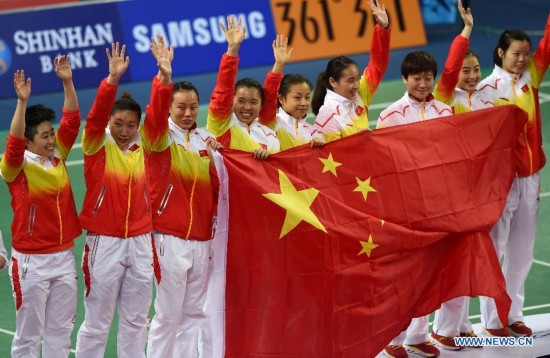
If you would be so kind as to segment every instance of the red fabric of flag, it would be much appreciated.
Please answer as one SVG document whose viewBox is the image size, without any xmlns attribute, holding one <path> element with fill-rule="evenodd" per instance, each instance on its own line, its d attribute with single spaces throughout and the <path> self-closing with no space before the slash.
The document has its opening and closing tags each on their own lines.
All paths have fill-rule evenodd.
<svg viewBox="0 0 550 358">
<path fill-rule="evenodd" d="M 431 313 L 444 302 L 455 297 L 484 295 L 495 298 L 501 319 L 505 322 L 510 304 L 501 270 L 488 232 L 500 216 L 515 173 L 515 152 L 522 149 L 518 136 L 527 119 L 526 114 L 515 106 L 505 106 L 471 113 L 357 134 L 315 149 L 304 146 L 273 155 L 266 161 L 254 160 L 249 152 L 226 151 L 224 160 L 229 176 L 229 229 L 226 282 L 226 357 L 373 357 L 416 317 Z"/>
</svg>

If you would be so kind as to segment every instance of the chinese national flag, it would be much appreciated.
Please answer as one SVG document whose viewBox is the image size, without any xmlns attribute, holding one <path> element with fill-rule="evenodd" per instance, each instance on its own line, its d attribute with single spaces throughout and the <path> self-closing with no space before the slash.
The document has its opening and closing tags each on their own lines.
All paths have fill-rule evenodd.
<svg viewBox="0 0 550 358">
<path fill-rule="evenodd" d="M 501 320 L 505 323 L 510 304 L 501 270 L 488 232 L 500 216 L 515 173 L 516 151 L 523 148 L 517 138 L 527 119 L 526 114 L 515 106 L 505 106 L 471 113 L 357 134 L 315 149 L 304 146 L 276 154 L 265 161 L 255 160 L 250 153 L 227 151 L 224 160 L 229 178 L 229 221 L 226 272 L 225 329 L 225 357 L 373 357 L 407 326 L 412 318 L 430 314 L 444 302 L 455 297 L 484 295 L 495 298 Z"/>
</svg>

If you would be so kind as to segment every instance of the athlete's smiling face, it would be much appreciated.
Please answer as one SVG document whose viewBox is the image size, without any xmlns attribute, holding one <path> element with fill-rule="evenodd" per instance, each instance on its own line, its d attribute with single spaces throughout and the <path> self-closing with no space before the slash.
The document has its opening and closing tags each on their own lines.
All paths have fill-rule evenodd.
<svg viewBox="0 0 550 358">
<path fill-rule="evenodd" d="M 250 125 L 258 116 L 260 112 L 262 104 L 261 94 L 257 88 L 241 86 L 236 90 L 233 101 L 233 111 L 238 120 L 248 125 Z"/>
<path fill-rule="evenodd" d="M 26 140 L 26 149 L 31 152 L 44 157 L 52 157 L 54 154 L 55 134 L 54 130 L 50 121 L 47 120 L 40 123 L 36 128 L 36 132 L 33 137 L 33 140 Z"/>
<path fill-rule="evenodd" d="M 347 99 L 352 101 L 355 100 L 359 87 L 360 77 L 360 73 L 356 64 L 351 64 L 341 72 L 341 77 L 337 80 L 331 77 L 329 78 L 329 82 L 334 92 Z"/>
</svg>

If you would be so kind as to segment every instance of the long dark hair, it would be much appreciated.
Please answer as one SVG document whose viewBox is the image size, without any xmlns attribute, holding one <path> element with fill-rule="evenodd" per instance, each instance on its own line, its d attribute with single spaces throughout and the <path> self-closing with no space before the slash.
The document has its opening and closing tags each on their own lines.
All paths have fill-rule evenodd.
<svg viewBox="0 0 550 358">
<path fill-rule="evenodd" d="M 498 49 L 500 49 L 504 52 L 506 52 L 510 46 L 513 41 L 527 41 L 531 48 L 531 42 L 530 38 L 524 31 L 516 29 L 508 29 L 503 32 L 500 37 L 498 43 L 493 52 L 493 60 L 495 65 L 502 67 L 502 59 L 498 53 Z"/>
<path fill-rule="evenodd" d="M 332 78 L 337 81 L 341 78 L 343 71 L 352 65 L 357 65 L 353 60 L 345 56 L 339 56 L 330 60 L 327 64 L 325 71 L 321 72 L 318 76 L 316 84 L 311 103 L 312 111 L 316 116 L 319 112 L 319 110 L 323 104 L 327 90 L 330 86 L 329 79 Z"/>
</svg>

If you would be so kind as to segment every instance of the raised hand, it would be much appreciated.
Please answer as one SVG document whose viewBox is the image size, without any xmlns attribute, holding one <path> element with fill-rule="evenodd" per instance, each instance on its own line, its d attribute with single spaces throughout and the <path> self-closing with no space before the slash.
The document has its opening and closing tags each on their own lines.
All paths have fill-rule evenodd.
<svg viewBox="0 0 550 358">
<path fill-rule="evenodd" d="M 370 0 L 369 5 L 372 11 L 373 16 L 374 16 L 377 23 L 379 25 L 384 28 L 387 28 L 389 25 L 389 21 L 387 13 L 385 9 L 385 5 L 383 3 L 381 6 L 378 0 Z"/>
<path fill-rule="evenodd" d="M 173 60 L 174 56 L 174 48 L 173 44 L 168 47 L 162 36 L 158 35 L 156 40 L 152 37 L 151 44 L 151 51 L 153 55 L 157 61 L 157 65 L 161 74 L 165 78 L 170 79 L 172 73 L 172 69 L 171 64 Z"/>
<path fill-rule="evenodd" d="M 24 70 L 17 70 L 14 76 L 14 86 L 18 99 L 22 101 L 26 101 L 29 99 L 31 92 L 31 79 L 30 77 L 25 80 L 25 75 Z"/>
<path fill-rule="evenodd" d="M 238 52 L 238 49 L 244 40 L 246 32 L 245 28 L 242 24 L 242 18 L 240 18 L 236 24 L 234 16 L 227 16 L 227 29 L 223 23 L 220 23 L 220 26 L 226 37 L 226 40 L 228 44 L 228 54 L 235 56 Z"/>
<path fill-rule="evenodd" d="M 108 81 L 112 84 L 116 84 L 120 78 L 125 72 L 130 64 L 130 60 L 128 56 L 125 57 L 126 46 L 124 44 L 121 48 L 118 42 L 112 44 L 111 53 L 107 47 L 106 53 L 109 63 L 109 77 Z M 111 83 L 111 79 L 115 81 L 114 83 Z"/>
<path fill-rule="evenodd" d="M 457 4 L 458 10 L 463 21 L 465 26 L 468 27 L 472 28 L 474 24 L 473 17 L 472 12 L 471 14 L 471 9 L 469 6 L 466 10 L 462 5 L 462 1 L 461 0 L 457 0 Z"/>
<path fill-rule="evenodd" d="M 282 34 L 277 36 L 272 45 L 274 54 L 275 62 L 276 63 L 284 65 L 290 60 L 292 52 L 293 52 L 293 48 L 288 49 L 288 38 Z"/>
<path fill-rule="evenodd" d="M 54 59 L 54 66 L 56 74 L 61 81 L 68 81 L 72 80 L 72 71 L 70 61 L 70 57 L 67 55 L 63 55 Z"/>
</svg>

